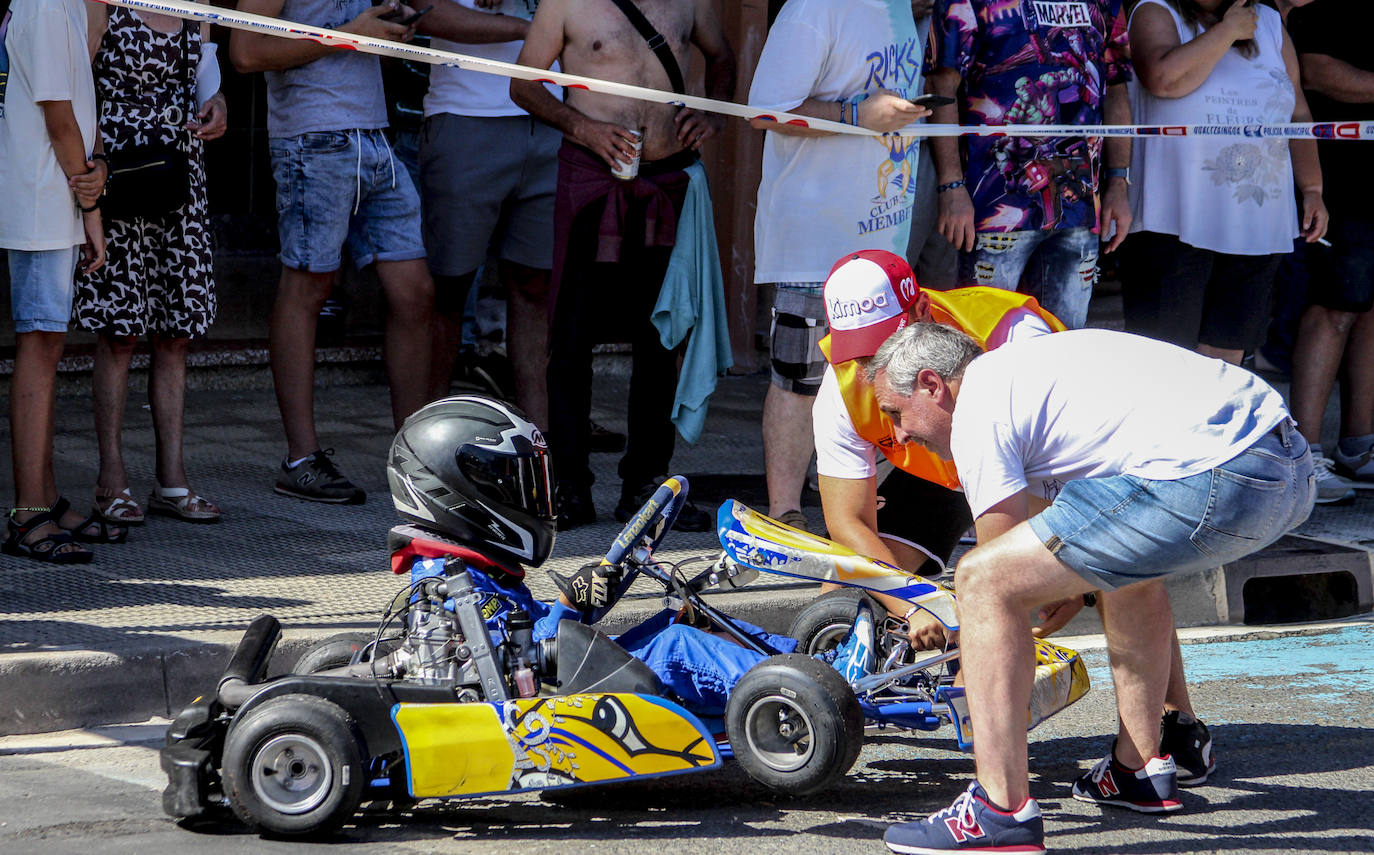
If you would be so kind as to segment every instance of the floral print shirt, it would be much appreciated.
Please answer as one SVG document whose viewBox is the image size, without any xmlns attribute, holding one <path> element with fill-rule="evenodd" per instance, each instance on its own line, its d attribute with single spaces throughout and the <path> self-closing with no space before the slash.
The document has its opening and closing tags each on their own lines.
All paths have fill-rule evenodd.
<svg viewBox="0 0 1374 855">
<path fill-rule="evenodd" d="M 1121 0 L 936 0 L 926 58 L 926 72 L 949 67 L 962 76 L 961 119 L 968 124 L 1101 124 L 1106 87 L 1131 80 L 1126 24 Z M 979 137 L 964 137 L 965 173 L 979 233 L 1097 226 L 1097 176 L 1101 147 L 1101 138 Z"/>
</svg>

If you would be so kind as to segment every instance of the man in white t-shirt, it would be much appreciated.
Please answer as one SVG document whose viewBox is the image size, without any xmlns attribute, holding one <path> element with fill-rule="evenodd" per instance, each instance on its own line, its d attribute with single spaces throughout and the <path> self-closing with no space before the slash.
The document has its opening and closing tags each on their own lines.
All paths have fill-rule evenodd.
<svg viewBox="0 0 1374 855">
<path fill-rule="evenodd" d="M 89 563 L 93 554 L 73 540 L 92 538 L 80 515 L 59 499 L 53 469 L 53 414 L 56 396 L 56 372 L 70 318 L 75 268 L 92 271 L 104 264 L 104 240 L 98 200 L 107 174 L 97 127 L 95 94 L 86 43 L 87 15 L 84 0 L 15 0 L 0 26 L 8 72 L 0 102 L 0 183 L 7 200 L 0 208 L 0 247 L 7 248 L 16 349 L 10 404 L 15 501 L 8 518 L 3 552 L 60 564 Z"/>
<path fill-rule="evenodd" d="M 896 852 L 971 851 L 997 846 L 1043 852 L 1043 826 L 1038 806 L 1028 795 L 1025 723 L 1006 711 L 1026 708 L 1031 690 L 1029 612 L 1100 590 L 1121 725 L 1112 752 L 1072 786 L 1075 799 L 1155 813 L 1179 810 L 1175 763 L 1159 754 L 1159 714 L 1170 673 L 1172 614 L 1162 577 L 1220 566 L 1269 544 L 1308 518 L 1313 502 L 1312 458 L 1277 392 L 1246 370 L 1157 341 L 1113 331 L 1079 330 L 1014 342 L 985 355 L 971 338 L 941 324 L 914 324 L 889 338 L 868 368 L 881 409 L 892 419 L 900 442 L 917 442 L 955 463 L 975 520 L 980 545 L 961 560 L 955 579 L 960 594 L 961 654 L 971 717 L 976 724 L 977 781 L 950 807 L 931 820 L 894 825 L 884 837 Z"/>
<path fill-rule="evenodd" d="M 553 220 L 559 131 L 531 117 L 511 100 L 507 78 L 454 67 L 436 66 L 430 71 L 418 156 L 424 239 L 428 263 L 435 282 L 436 321 L 431 380 L 433 397 L 447 396 L 460 342 L 465 303 L 476 273 L 489 256 L 498 260 L 498 275 L 507 295 L 509 327 L 507 351 L 513 368 L 517 403 L 542 430 L 548 428 L 545 374 L 548 355 L 548 303 L 553 254 Z M 434 47 L 501 62 L 516 62 L 538 0 L 439 0 L 421 29 L 435 36 Z M 549 88 L 557 98 L 562 90 Z"/>
<path fill-rule="evenodd" d="M 755 118 L 753 126 L 767 131 L 755 224 L 755 283 L 776 285 L 770 341 L 772 379 L 762 412 L 769 514 L 787 524 L 805 528 L 801 496 L 812 451 L 811 409 L 826 363 L 817 346 L 827 331 L 820 290 L 835 258 L 850 250 L 881 248 L 902 255 L 907 249 L 917 156 L 917 137 L 838 135 Z M 748 102 L 755 109 L 784 111 L 861 126 L 886 133 L 903 127 L 930 113 L 907 100 L 921 94 L 921 50 L 912 7 L 929 5 L 911 0 L 788 0 L 771 28 L 754 75 Z"/>
</svg>

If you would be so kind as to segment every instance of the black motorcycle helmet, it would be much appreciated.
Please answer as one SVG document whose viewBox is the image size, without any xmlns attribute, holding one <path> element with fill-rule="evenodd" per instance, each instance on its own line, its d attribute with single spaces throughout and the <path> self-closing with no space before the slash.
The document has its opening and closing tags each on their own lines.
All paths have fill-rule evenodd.
<svg viewBox="0 0 1374 855">
<path fill-rule="evenodd" d="M 394 505 L 401 515 L 421 526 L 479 551 L 537 566 L 549 557 L 555 538 L 552 467 L 546 443 L 538 428 L 516 407 L 485 395 L 465 394 L 434 401 L 410 416 L 394 437 L 386 470 Z"/>
</svg>

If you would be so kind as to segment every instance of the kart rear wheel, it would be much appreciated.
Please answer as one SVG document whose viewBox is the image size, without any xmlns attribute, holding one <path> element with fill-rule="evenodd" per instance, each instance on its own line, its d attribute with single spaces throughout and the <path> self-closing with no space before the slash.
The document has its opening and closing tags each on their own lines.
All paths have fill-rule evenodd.
<svg viewBox="0 0 1374 855">
<path fill-rule="evenodd" d="M 771 657 L 750 669 L 733 689 L 726 707 L 726 726 L 734 756 L 750 776 L 777 792 L 801 797 L 825 789 L 844 775 L 857 759 L 863 741 L 863 717 L 857 697 L 834 668 L 807 655 L 790 654 Z"/>
<path fill-rule="evenodd" d="M 295 694 L 269 700 L 232 724 L 225 739 L 223 770 L 224 790 L 236 815 L 253 829 L 270 834 L 293 836 L 322 834 L 337 828 L 349 819 L 360 805 L 364 783 L 363 750 L 352 718 L 338 705 L 319 697 Z"/>
<path fill-rule="evenodd" d="M 354 656 L 364 651 L 375 639 L 374 633 L 356 632 L 338 634 L 324 639 L 310 646 L 291 668 L 291 673 L 298 675 L 309 675 L 344 667 L 352 663 Z M 399 645 L 395 639 L 384 639 L 377 647 L 385 655 Z M 370 651 L 362 661 L 368 661 L 375 657 Z"/>
<path fill-rule="evenodd" d="M 845 587 L 822 595 L 803 608 L 793 621 L 787 635 L 798 640 L 797 652 L 813 655 L 826 652 L 835 648 L 844 640 L 854 623 L 858 602 L 866 599 L 876 616 L 886 615 L 886 608 L 865 591 L 857 588 Z"/>
</svg>

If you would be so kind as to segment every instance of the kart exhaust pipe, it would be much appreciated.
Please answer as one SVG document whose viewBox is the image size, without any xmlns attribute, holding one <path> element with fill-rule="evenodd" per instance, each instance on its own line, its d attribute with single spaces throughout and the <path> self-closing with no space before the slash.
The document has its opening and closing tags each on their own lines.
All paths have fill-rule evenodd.
<svg viewBox="0 0 1374 855">
<path fill-rule="evenodd" d="M 263 614 L 253 620 L 240 641 L 218 685 L 217 696 L 220 703 L 229 710 L 235 710 L 251 697 L 266 674 L 268 661 L 281 635 L 280 623 L 274 616 Z"/>
</svg>

